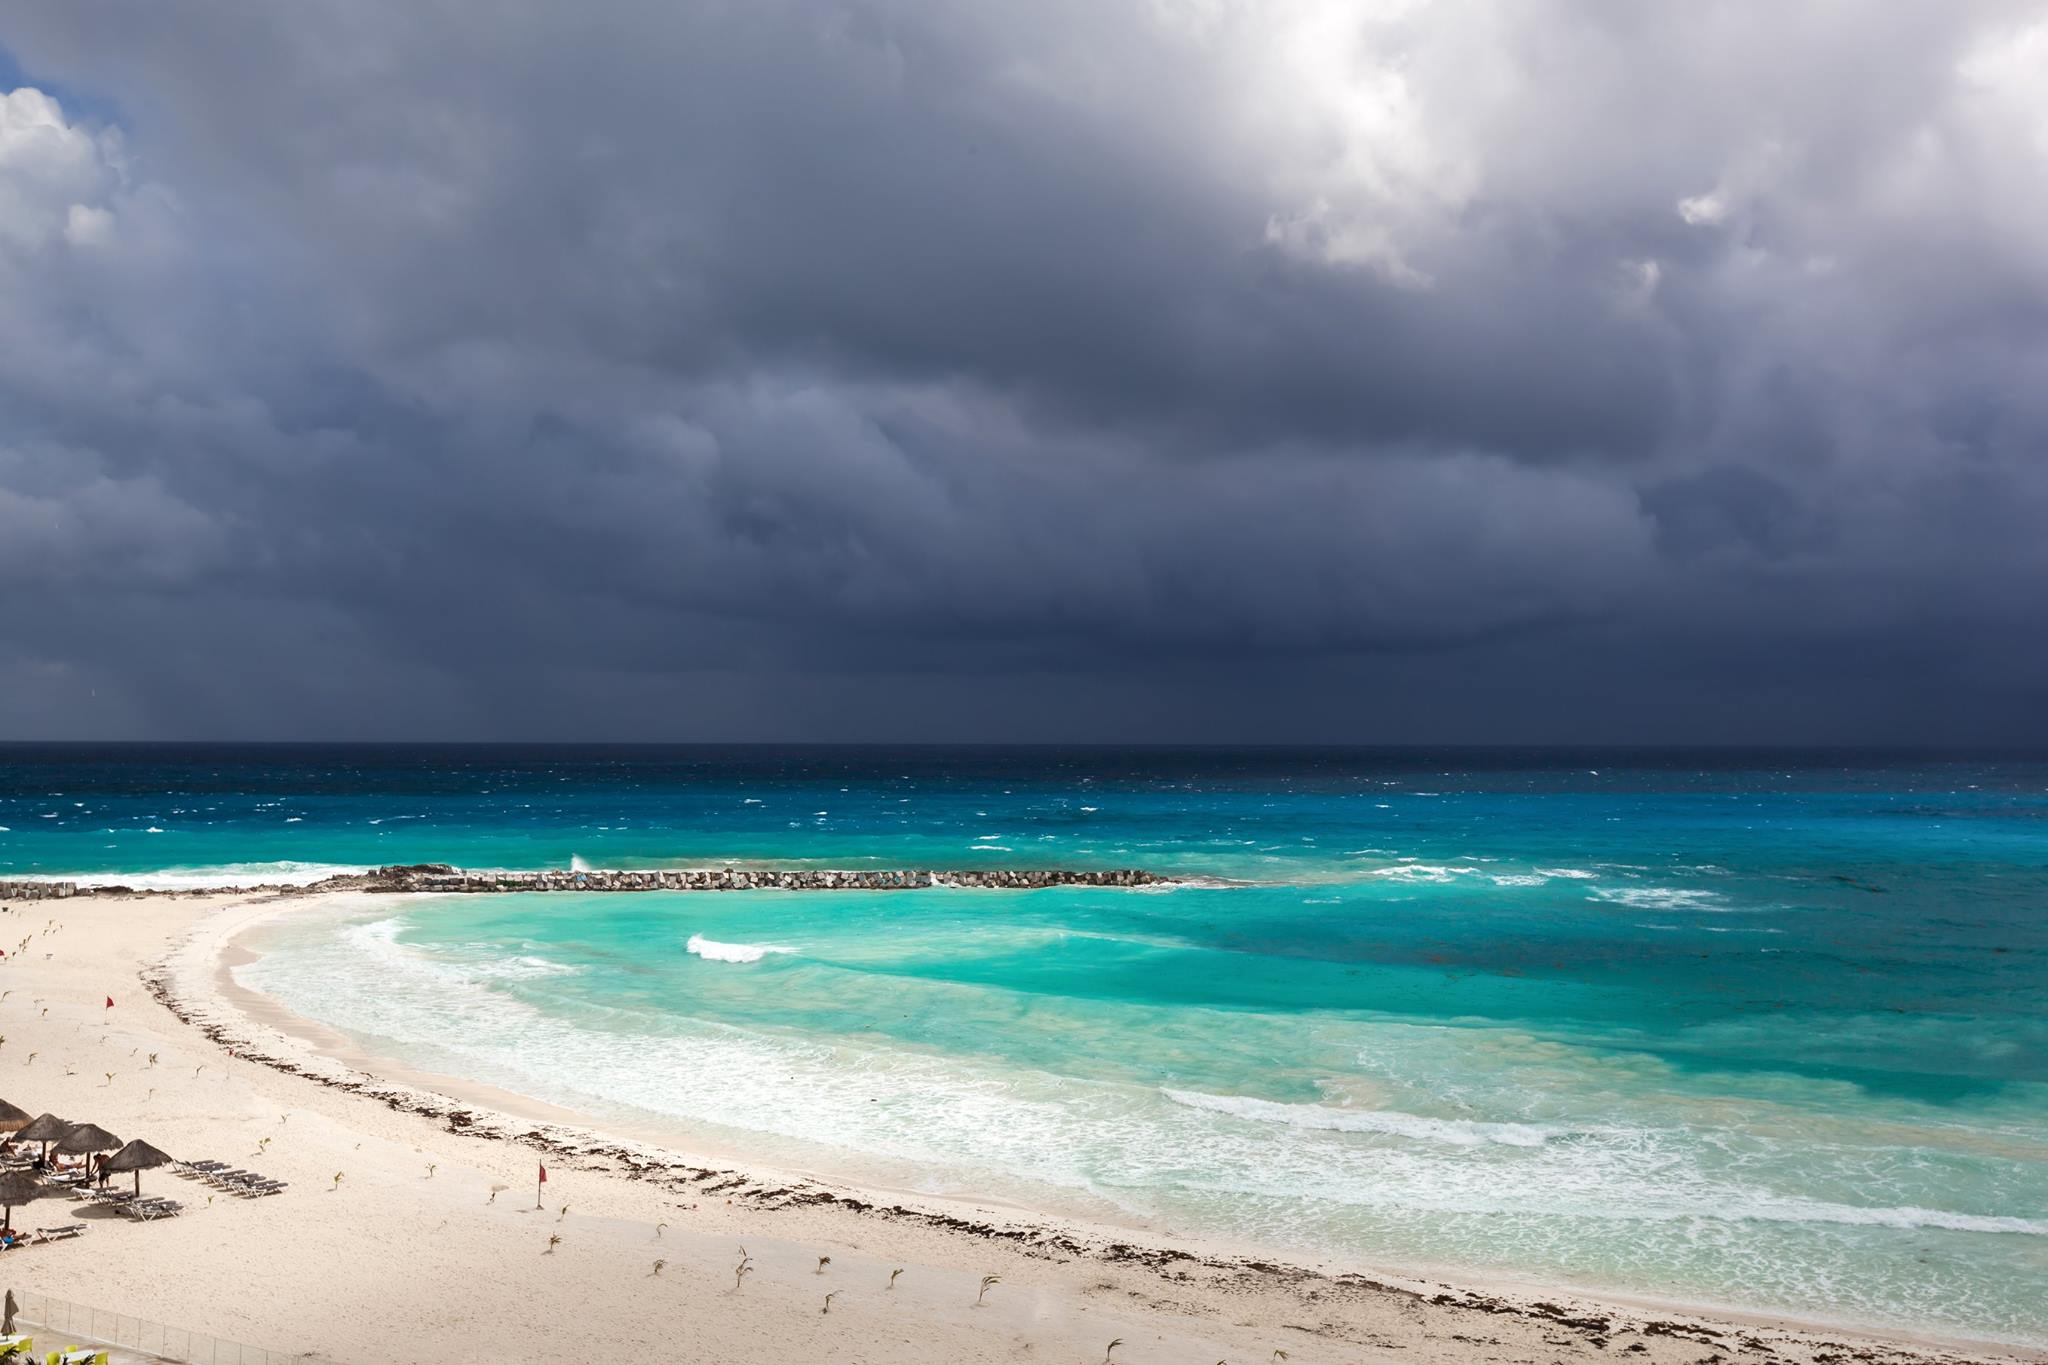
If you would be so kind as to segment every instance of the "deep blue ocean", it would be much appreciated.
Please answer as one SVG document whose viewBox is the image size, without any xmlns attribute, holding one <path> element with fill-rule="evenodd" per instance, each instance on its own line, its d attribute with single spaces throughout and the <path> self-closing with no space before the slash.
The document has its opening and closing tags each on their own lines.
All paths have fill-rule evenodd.
<svg viewBox="0 0 2048 1365">
<path fill-rule="evenodd" d="M 0 873 L 174 887 L 293 878 L 398 861 L 514 868 L 777 863 L 843 867 L 1138 866 L 1187 879 L 1168 890 L 472 897 L 381 902 L 372 912 L 281 920 L 242 980 L 398 1059 L 795 1166 L 935 1193 L 971 1193 L 1349 1264 L 1452 1266 L 1847 1321 L 2048 1344 L 2048 757 L 1810 752 L 0 746 Z"/>
</svg>

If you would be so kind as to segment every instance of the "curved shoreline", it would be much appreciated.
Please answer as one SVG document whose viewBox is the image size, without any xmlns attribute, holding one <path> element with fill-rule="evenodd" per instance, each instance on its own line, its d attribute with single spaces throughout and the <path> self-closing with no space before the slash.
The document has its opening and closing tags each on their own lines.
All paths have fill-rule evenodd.
<svg viewBox="0 0 2048 1365">
<path fill-rule="evenodd" d="M 149 992 L 178 1018 L 236 1057 L 429 1120 L 449 1133 L 524 1146 L 561 1163 L 649 1184 L 670 1196 L 711 1196 L 764 1211 L 816 1208 L 1000 1243 L 1031 1256 L 1129 1265 L 1179 1280 L 1190 1270 L 1251 1276 L 1310 1298 L 1330 1289 L 1392 1295 L 1434 1309 L 1520 1318 L 1549 1330 L 1570 1330 L 1595 1348 L 1624 1333 L 1672 1337 L 1723 1350 L 1757 1349 L 1759 1360 L 1782 1360 L 1801 1347 L 1819 1359 L 1881 1361 L 2048 1360 L 2048 1351 L 1947 1333 L 1874 1329 L 1753 1309 L 1543 1284 L 1532 1279 L 1469 1274 L 1450 1267 L 1338 1270 L 1296 1263 L 1286 1253 L 1244 1250 L 1025 1208 L 991 1208 L 993 1202 L 894 1191 L 811 1174 L 776 1171 L 752 1160 L 688 1156 L 667 1140 L 620 1137 L 613 1126 L 540 1100 L 451 1077 L 425 1074 L 362 1051 L 352 1040 L 232 980 L 232 967 L 250 960 L 240 938 L 280 917 L 337 897 L 332 889 L 289 887 L 209 916 L 142 973 Z M 404 893 L 371 892 L 379 901 Z M 224 893 L 186 892 L 209 900 Z"/>
</svg>

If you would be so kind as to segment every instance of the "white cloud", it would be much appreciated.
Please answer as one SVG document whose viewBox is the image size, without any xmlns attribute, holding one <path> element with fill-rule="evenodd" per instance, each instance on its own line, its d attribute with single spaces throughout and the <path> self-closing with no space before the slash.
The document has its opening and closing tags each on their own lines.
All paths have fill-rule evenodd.
<svg viewBox="0 0 2048 1365">
<path fill-rule="evenodd" d="M 118 135 L 97 135 L 67 121 L 58 102 L 36 88 L 24 87 L 0 95 L 0 246 L 33 250 L 66 238 L 80 208 L 88 215 L 105 212 L 102 206 L 118 192 L 123 178 Z"/>
<path fill-rule="evenodd" d="M 1728 205 L 1717 191 L 1680 199 L 1677 206 L 1678 215 L 1689 225 L 1700 226 L 1718 225 L 1726 220 L 1729 212 Z"/>
<path fill-rule="evenodd" d="M 73 246 L 96 246 L 106 244 L 111 238 L 114 219 L 113 213 L 104 208 L 75 203 L 68 208 L 64 239 Z"/>
</svg>

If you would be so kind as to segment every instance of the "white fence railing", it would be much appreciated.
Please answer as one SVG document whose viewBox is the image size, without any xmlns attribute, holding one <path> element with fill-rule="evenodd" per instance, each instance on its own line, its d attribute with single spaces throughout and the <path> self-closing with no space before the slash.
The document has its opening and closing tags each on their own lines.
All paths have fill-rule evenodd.
<svg viewBox="0 0 2048 1365">
<path fill-rule="evenodd" d="M 114 1346 L 167 1360 L 201 1365 L 297 1365 L 301 1356 L 254 1347 L 127 1314 L 121 1314 L 31 1292 L 17 1294 L 16 1331 L 31 1330 L 39 1339 L 36 1344 L 38 1357 L 68 1344 Z"/>
</svg>

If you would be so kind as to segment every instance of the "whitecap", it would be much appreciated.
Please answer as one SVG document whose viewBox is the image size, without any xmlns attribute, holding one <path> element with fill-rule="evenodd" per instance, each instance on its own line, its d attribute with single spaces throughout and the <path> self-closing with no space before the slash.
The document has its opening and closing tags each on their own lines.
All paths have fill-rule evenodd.
<svg viewBox="0 0 2048 1365">
<path fill-rule="evenodd" d="M 1612 887 L 1592 890 L 1592 898 L 1636 909 L 1715 911 L 1726 908 L 1719 893 L 1700 889 L 1665 887 Z"/>
<path fill-rule="evenodd" d="M 796 950 L 785 946 L 770 944 L 725 943 L 707 939 L 701 935 L 692 935 L 685 945 L 688 952 L 706 960 L 734 963 L 754 963 L 771 954 L 789 954 Z"/>
<path fill-rule="evenodd" d="M 1411 881 L 1419 881 L 1437 883 L 1448 882 L 1455 876 L 1475 873 L 1481 870 L 1473 866 L 1451 865 L 1432 865 L 1419 862 L 1405 862 L 1400 865 L 1369 870 L 1368 875 Z"/>
<path fill-rule="evenodd" d="M 970 846 L 970 851 L 1013 851 L 1010 847 L 993 844 L 978 843 Z"/>
</svg>

